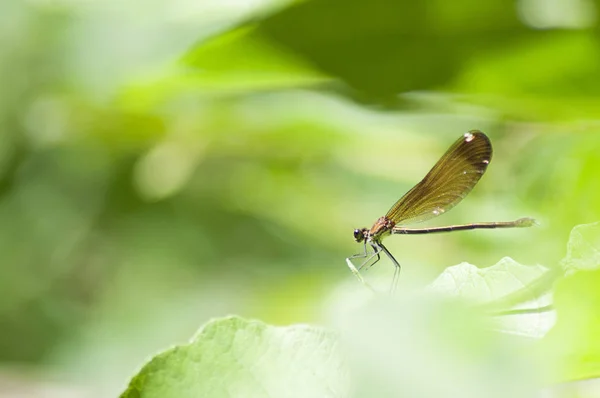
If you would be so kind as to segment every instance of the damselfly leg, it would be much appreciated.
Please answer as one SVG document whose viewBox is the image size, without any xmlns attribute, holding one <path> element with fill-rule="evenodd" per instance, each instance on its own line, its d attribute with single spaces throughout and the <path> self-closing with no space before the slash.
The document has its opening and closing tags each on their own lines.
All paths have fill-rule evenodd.
<svg viewBox="0 0 600 398">
<path fill-rule="evenodd" d="M 359 271 L 363 269 L 367 269 L 380 260 L 380 255 L 381 249 L 373 244 L 371 242 L 371 246 L 373 249 L 373 253 L 369 253 L 367 249 L 367 242 L 364 242 L 363 249 L 364 251 L 361 253 L 355 254 L 347 258 L 346 259 L 347 264 L 351 271 L 363 284 L 367 284 L 362 276 Z M 353 264 L 352 259 L 366 259 L 357 267 Z M 375 262 L 374 260 L 371 264 L 371 260 L 376 257 Z"/>
<path fill-rule="evenodd" d="M 400 273 L 401 267 L 397 260 L 396 260 L 386 247 L 379 243 L 378 245 L 380 249 L 380 251 L 383 251 L 388 257 L 392 262 L 395 268 L 394 270 L 394 274 L 391 286 L 390 287 L 390 294 L 394 293 L 397 285 Z"/>
<path fill-rule="evenodd" d="M 356 254 L 346 259 L 348 266 L 351 270 L 362 283 L 367 284 L 360 273 L 361 270 L 367 270 L 375 264 L 381 259 L 380 253 L 384 252 L 392 262 L 394 266 L 394 274 L 391 287 L 390 285 L 390 293 L 394 293 L 399 277 L 401 266 L 385 246 L 380 243 L 368 242 L 374 251 L 370 254 L 367 249 L 367 242 L 363 245 L 364 252 Z M 352 262 L 352 260 L 357 258 L 363 258 L 365 259 L 357 268 Z M 374 257 L 375 261 L 371 261 Z"/>
</svg>

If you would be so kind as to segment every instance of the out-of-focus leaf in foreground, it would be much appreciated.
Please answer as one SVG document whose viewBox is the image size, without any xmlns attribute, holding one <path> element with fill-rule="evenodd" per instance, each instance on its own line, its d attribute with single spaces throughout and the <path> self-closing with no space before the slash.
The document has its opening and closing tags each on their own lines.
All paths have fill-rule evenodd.
<svg viewBox="0 0 600 398">
<path fill-rule="evenodd" d="M 396 397 L 459 397 L 463 398 L 524 397 L 534 396 L 537 370 L 526 357 L 527 347 L 531 341 L 489 330 L 487 319 L 478 311 L 452 299 L 437 297 L 427 294 L 413 294 L 395 299 L 385 296 L 372 301 L 340 322 L 341 337 L 347 356 L 355 397 L 375 397 L 379 398 Z"/>
<path fill-rule="evenodd" d="M 190 344 L 176 347 L 154 357 L 131 381 L 127 390 L 122 394 L 122 398 L 145 397 L 176 398 L 193 397 L 337 397 L 348 396 L 346 376 L 338 351 L 338 340 L 334 333 L 318 328 L 300 325 L 287 327 L 276 327 L 235 317 L 212 321 L 205 325 Z"/>
<path fill-rule="evenodd" d="M 542 342 L 542 352 L 551 358 L 549 362 L 557 365 L 556 374 L 552 376 L 557 381 L 569 381 L 596 378 L 600 377 L 600 270 L 593 271 L 582 271 L 567 277 L 558 282 L 554 296 L 554 303 L 557 314 L 557 323 Z"/>
<path fill-rule="evenodd" d="M 123 397 L 212 397 L 386 397 L 407 396 L 434 397 L 444 396 L 479 397 L 529 397 L 535 389 L 535 373 L 527 359 L 520 352 L 521 342 L 488 330 L 476 311 L 469 311 L 461 304 L 425 295 L 412 295 L 395 300 L 386 297 L 369 301 L 363 308 L 347 316 L 337 324 L 339 334 L 307 326 L 275 327 L 234 317 L 214 321 L 207 324 L 191 344 L 174 348 L 153 358 L 132 380 Z"/>
<path fill-rule="evenodd" d="M 520 264 L 510 258 L 506 257 L 493 266 L 481 269 L 469 263 L 463 263 L 448 268 L 429 286 L 429 290 L 484 305 L 491 310 L 506 311 L 501 315 L 494 317 L 494 322 L 500 331 L 508 333 L 531 337 L 542 337 L 553 326 L 555 318 L 554 312 L 546 309 L 551 303 L 551 298 L 547 292 L 547 287 L 542 283 L 551 271 L 547 268 L 540 265 L 530 266 Z"/>
<path fill-rule="evenodd" d="M 600 227 L 600 223 L 595 223 L 577 226 L 572 230 L 567 249 L 567 255 L 562 262 L 563 266 L 569 271 L 576 271 L 558 282 L 554 294 L 554 303 L 557 314 L 557 323 L 542 342 L 541 351 L 548 362 L 555 363 L 557 367 L 554 379 L 560 381 L 566 381 L 600 377 Z"/>
<path fill-rule="evenodd" d="M 600 270 L 595 269 L 600 231 L 597 223 L 574 227 L 568 246 L 568 254 L 562 263 L 574 273 L 559 280 L 553 293 L 558 320 L 554 328 L 555 313 L 548 289 L 559 274 L 542 266 L 524 266 L 507 257 L 491 267 L 480 269 L 467 263 L 448 268 L 428 288 L 426 293 L 366 299 L 354 296 L 349 301 L 358 300 L 364 305 L 339 317 L 333 322 L 340 334 L 307 326 L 275 327 L 234 317 L 209 322 L 190 344 L 174 348 L 153 358 L 132 380 L 123 397 L 261 397 L 266 396 L 289 397 L 391 397 L 398 396 L 529 397 L 540 387 L 538 376 L 545 373 L 553 382 L 598 377 L 600 373 L 600 294 Z M 479 309 L 499 303 L 514 313 L 499 315 L 489 317 Z M 540 348 L 540 356 L 532 356 L 532 348 Z M 513 335 L 542 338 L 534 341 Z M 533 364 L 534 359 L 544 359 L 538 365 Z"/>
</svg>

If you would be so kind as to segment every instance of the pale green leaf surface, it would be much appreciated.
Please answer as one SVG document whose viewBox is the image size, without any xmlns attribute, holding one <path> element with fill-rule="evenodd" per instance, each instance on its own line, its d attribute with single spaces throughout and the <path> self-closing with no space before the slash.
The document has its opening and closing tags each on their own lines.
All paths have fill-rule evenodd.
<svg viewBox="0 0 600 398">
<path fill-rule="evenodd" d="M 522 339 L 488 330 L 488 319 L 479 312 L 459 301 L 429 294 L 400 292 L 394 297 L 376 296 L 359 309 L 338 320 L 342 345 L 347 352 L 348 364 L 352 376 L 353 398 L 385 398 L 408 397 L 433 398 L 445 397 L 478 398 L 532 397 L 536 382 L 537 370 L 526 356 L 524 348 L 529 342 Z"/>
<path fill-rule="evenodd" d="M 587 270 L 595 270 L 599 268 L 600 264 L 600 222 L 595 223 L 579 225 L 573 228 L 567 246 L 567 255 L 561 262 L 563 267 L 566 271 Z"/>
<path fill-rule="evenodd" d="M 427 288 L 431 291 L 485 305 L 498 311 L 508 311 L 501 316 L 494 316 L 493 322 L 498 331 L 529 337 L 541 337 L 554 325 L 555 313 L 547 308 L 551 305 L 551 297 L 537 286 L 537 282 L 543 279 L 549 272 L 548 268 L 540 265 L 530 266 L 520 264 L 510 258 L 506 257 L 493 266 L 485 268 L 480 268 L 468 263 L 463 263 L 448 268 Z M 502 306 L 489 306 L 497 302 Z"/>
<path fill-rule="evenodd" d="M 213 398 L 228 397 L 337 397 L 346 396 L 346 375 L 338 354 L 337 339 L 334 333 L 322 329 L 301 325 L 286 327 L 276 327 L 236 317 L 230 317 L 209 322 L 188 345 L 178 346 L 158 355 L 145 365 L 131 381 L 127 390 L 121 397 L 158 397 L 162 398 L 209 397 Z"/>
<path fill-rule="evenodd" d="M 567 277 L 558 282 L 555 292 L 554 301 L 557 314 L 557 321 L 556 325 L 541 342 L 541 350 L 545 362 L 555 364 L 555 373 L 552 381 L 568 381 L 600 377 L 600 270 L 593 271 L 581 271 Z"/>
<path fill-rule="evenodd" d="M 529 266 L 520 264 L 506 256 L 496 264 L 490 267 L 480 268 L 465 262 L 455 266 L 449 267 L 428 287 L 432 290 L 463 298 L 483 302 L 500 299 L 518 290 L 525 288 L 532 282 L 548 272 L 547 268 L 541 265 Z"/>
<path fill-rule="evenodd" d="M 598 266 L 600 262 L 600 223 L 595 223 L 579 225 L 573 228 L 567 247 L 567 254 L 562 261 L 562 265 L 569 275 L 558 282 L 554 294 L 554 300 L 557 316 L 557 322 L 555 326 L 541 343 L 541 351 L 546 363 L 556 364 L 555 373 L 552 378 L 556 381 L 566 381 L 600 377 L 600 270 Z"/>
</svg>

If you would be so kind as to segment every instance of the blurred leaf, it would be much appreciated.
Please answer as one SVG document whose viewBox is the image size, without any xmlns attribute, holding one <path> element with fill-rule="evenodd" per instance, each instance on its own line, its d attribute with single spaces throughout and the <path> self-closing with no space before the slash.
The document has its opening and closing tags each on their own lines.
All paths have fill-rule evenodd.
<svg viewBox="0 0 600 398">
<path fill-rule="evenodd" d="M 554 297 L 554 303 L 557 314 L 557 321 L 556 325 L 543 340 L 540 348 L 545 362 L 554 364 L 556 367 L 553 379 L 558 382 L 596 378 L 600 376 L 600 316 L 600 270 L 580 271 L 558 282 Z"/>
<path fill-rule="evenodd" d="M 594 105 L 600 86 L 594 72 L 600 65 L 597 49 L 600 45 L 597 34 L 589 28 L 596 8 L 589 2 L 572 3 L 567 12 L 561 12 L 556 5 L 544 10 L 532 2 L 505 3 L 499 0 L 482 3 L 472 0 L 462 3 L 460 11 L 441 1 L 415 2 L 380 0 L 370 2 L 335 0 L 313 0 L 294 3 L 257 22 L 253 20 L 243 28 L 237 28 L 197 47 L 189 55 L 202 61 L 189 63 L 198 71 L 173 79 L 189 87 L 248 88 L 270 88 L 288 85 L 304 75 L 300 82 L 310 82 L 320 75 L 316 70 L 345 82 L 361 100 L 394 106 L 409 99 L 398 95 L 406 92 L 443 89 L 464 94 L 480 94 L 467 100 L 493 106 L 519 118 L 550 119 L 588 117 L 597 115 L 598 107 Z M 549 14 L 556 14 L 544 30 L 532 20 Z M 568 53 L 569 57 L 555 58 L 557 53 Z M 530 6 L 523 11 L 524 3 Z"/>
<path fill-rule="evenodd" d="M 266 88 L 281 85 L 296 85 L 312 81 L 323 76 L 290 52 L 267 41 L 256 33 L 253 26 L 236 29 L 199 45 L 186 54 L 183 60 L 183 64 L 188 66 L 197 72 L 199 77 L 208 84 L 219 86 L 228 82 L 232 83 L 238 82 L 245 86 L 257 88 Z"/>
<path fill-rule="evenodd" d="M 458 10 L 441 1 L 413 2 L 382 0 L 366 3 L 358 1 L 328 0 L 313 0 L 294 5 L 260 22 L 259 29 L 264 35 L 302 55 L 329 74 L 340 77 L 355 88 L 375 97 L 389 98 L 405 91 L 432 89 L 449 84 L 472 64 L 489 58 L 490 54 L 500 54 L 505 57 L 518 52 L 521 43 L 543 41 L 547 37 L 561 37 L 567 33 L 548 30 L 534 30 L 522 23 L 516 7 L 499 0 L 483 3 L 472 0 L 462 4 L 462 8 Z M 534 59 L 518 70 L 522 73 L 516 83 L 522 82 L 524 75 L 535 78 L 547 60 L 544 52 L 538 57 Z M 504 69 L 487 72 L 486 79 L 509 81 L 512 77 Z M 564 62 L 569 64 L 569 68 L 583 68 L 568 56 Z M 597 87 L 591 73 L 587 73 L 589 82 Z M 532 81 L 538 81 L 543 75 Z"/>
<path fill-rule="evenodd" d="M 480 313 L 454 300 L 419 294 L 406 294 L 399 298 L 378 297 L 368 302 L 360 309 L 348 314 L 340 324 L 342 345 L 347 351 L 348 362 L 354 392 L 353 397 L 368 398 L 373 397 L 382 398 L 409 397 L 432 398 L 446 397 L 479 398 L 532 397 L 536 382 L 536 369 L 527 357 L 526 340 L 490 331 Z"/>
<path fill-rule="evenodd" d="M 453 90 L 463 93 L 476 94 L 469 97 L 471 102 L 502 110 L 510 116 L 523 120 L 578 120 L 584 118 L 596 118 L 598 114 L 598 94 L 600 90 L 600 83 L 594 76 L 600 65 L 600 57 L 597 50 L 600 45 L 596 34 L 585 30 L 567 31 L 561 30 L 548 32 L 537 37 L 523 37 L 513 44 L 508 51 L 492 51 L 471 60 L 453 85 Z M 569 54 L 569 57 L 557 59 L 556 53 Z"/>
<path fill-rule="evenodd" d="M 600 266 L 600 222 L 590 224 L 578 225 L 572 230 L 567 247 L 567 255 L 562 261 L 562 265 L 567 271 L 588 270 L 597 270 Z"/>
<path fill-rule="evenodd" d="M 569 276 L 558 281 L 554 293 L 554 304 L 557 315 L 557 323 L 542 342 L 541 353 L 546 362 L 555 364 L 555 373 L 553 377 L 555 381 L 567 381 L 598 377 L 600 376 L 600 323 L 600 271 L 598 267 L 600 260 L 599 252 L 600 244 L 600 222 L 579 225 L 573 228 L 567 247 L 567 256 L 561 261 Z"/>
<path fill-rule="evenodd" d="M 283 328 L 269 326 L 257 321 L 248 321 L 234 316 L 209 322 L 189 345 L 176 347 L 153 358 L 131 381 L 129 387 L 122 397 L 212 397 L 331 397 L 346 396 L 345 376 L 337 350 L 337 339 L 332 332 L 307 326 L 294 326 Z"/>
<path fill-rule="evenodd" d="M 199 44 L 189 51 L 178 64 L 166 69 L 160 75 L 151 77 L 128 88 L 123 94 L 121 100 L 137 109 L 141 106 L 152 106 L 163 101 L 186 94 L 207 95 L 222 93 L 247 93 L 266 90 L 312 85 L 329 80 L 324 74 L 311 67 L 306 61 L 290 52 L 269 42 L 255 32 L 254 27 L 250 26 L 232 30 L 214 38 Z"/>
<path fill-rule="evenodd" d="M 461 82 L 469 92 L 481 93 L 532 94 L 540 95 L 544 98 L 558 93 L 577 98 L 583 95 L 593 97 L 600 87 L 598 80 L 591 80 L 591 76 L 600 65 L 600 57 L 597 52 L 598 44 L 597 38 L 588 31 L 554 31 L 532 40 L 524 40 L 516 43 L 510 52 L 489 54 L 472 62 L 473 67 L 466 70 Z M 570 57 L 556 58 L 557 53 L 568 53 Z M 548 81 L 554 81 L 554 85 L 549 85 Z"/>
<path fill-rule="evenodd" d="M 447 268 L 427 289 L 485 305 L 485 309 L 502 314 L 493 319 L 496 328 L 503 332 L 533 337 L 541 337 L 551 328 L 554 322 L 554 313 L 547 310 L 552 301 L 545 293 L 550 286 L 548 282 L 554 279 L 545 279 L 550 273 L 549 269 L 540 265 L 528 266 L 520 264 L 510 258 L 506 257 L 493 266 L 481 269 L 469 263 L 463 263 Z"/>
<path fill-rule="evenodd" d="M 465 52 L 475 44 L 469 37 L 483 44 L 482 37 L 473 35 L 474 31 L 486 27 L 480 24 L 466 23 L 461 26 L 459 19 L 474 20 L 473 16 L 462 16 L 458 13 L 445 13 L 440 9 L 429 9 L 425 3 L 415 3 L 381 0 L 368 3 L 356 1 L 316 1 L 301 2 L 263 20 L 258 29 L 267 37 L 297 52 L 331 75 L 338 76 L 352 86 L 373 96 L 385 97 L 394 96 L 401 92 L 428 88 L 443 84 L 458 73 Z M 505 10 L 495 16 L 499 24 L 507 14 Z M 513 21 L 507 23 L 515 27 L 519 25 L 514 16 L 509 16 Z M 445 68 L 438 67 L 442 61 Z M 442 25 L 451 29 L 441 29 Z"/>
</svg>

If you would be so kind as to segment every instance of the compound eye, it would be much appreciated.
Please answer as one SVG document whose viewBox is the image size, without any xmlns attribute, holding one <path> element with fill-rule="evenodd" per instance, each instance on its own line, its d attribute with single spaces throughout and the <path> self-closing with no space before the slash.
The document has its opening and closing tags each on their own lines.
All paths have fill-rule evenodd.
<svg viewBox="0 0 600 398">
<path fill-rule="evenodd" d="M 360 242 L 363 240 L 364 236 L 363 231 L 359 229 L 355 229 L 353 234 L 354 236 L 355 241 Z"/>
</svg>

